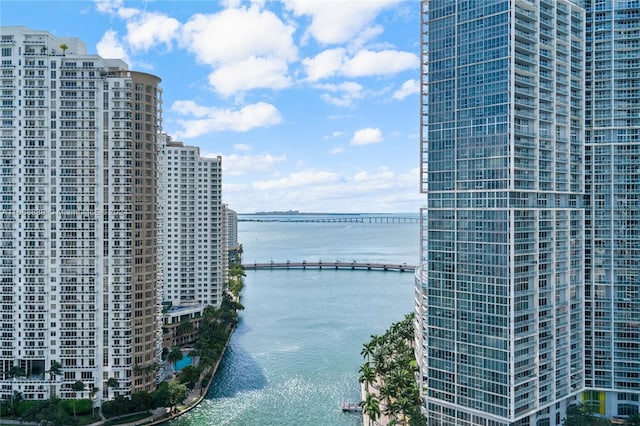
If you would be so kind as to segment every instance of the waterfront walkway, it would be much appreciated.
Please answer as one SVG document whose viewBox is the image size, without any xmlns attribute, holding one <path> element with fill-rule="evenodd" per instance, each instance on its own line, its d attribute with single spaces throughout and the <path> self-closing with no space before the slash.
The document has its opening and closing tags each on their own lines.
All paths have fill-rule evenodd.
<svg viewBox="0 0 640 426">
<path fill-rule="evenodd" d="M 373 271 L 371 270 L 385 271 L 414 272 L 416 268 L 414 265 L 400 264 L 371 263 L 367 262 L 339 262 L 341 261 L 326 262 L 322 261 L 312 262 L 305 261 L 297 262 L 288 261 L 284 262 L 276 262 L 272 261 L 267 263 L 242 264 L 245 270 L 262 270 L 285 269 L 325 269 L 348 270 L 358 270 Z"/>
</svg>

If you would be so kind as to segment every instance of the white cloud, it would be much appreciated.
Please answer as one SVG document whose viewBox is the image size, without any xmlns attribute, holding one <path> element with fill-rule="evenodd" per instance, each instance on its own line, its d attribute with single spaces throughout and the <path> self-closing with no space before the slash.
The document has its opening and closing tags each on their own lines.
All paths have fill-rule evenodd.
<svg viewBox="0 0 640 426">
<path fill-rule="evenodd" d="M 94 0 L 96 8 L 99 12 L 104 13 L 111 15 L 117 16 L 122 19 L 129 19 L 139 14 L 140 10 L 139 9 L 131 8 L 124 7 L 124 3 L 123 0 Z"/>
<path fill-rule="evenodd" d="M 259 8 L 260 2 L 249 7 L 230 8 L 214 14 L 196 14 L 182 26 L 181 44 L 185 49 L 194 54 L 198 61 L 211 66 L 213 70 L 209 77 L 209 82 L 216 91 L 225 96 L 257 88 L 281 89 L 289 86 L 288 63 L 297 59 L 298 51 L 293 39 L 294 27 L 281 21 L 273 12 Z"/>
<path fill-rule="evenodd" d="M 118 9 L 122 7 L 123 3 L 123 0 L 96 0 L 94 1 L 96 8 L 99 12 L 104 13 L 112 14 L 116 13 Z"/>
<path fill-rule="evenodd" d="M 336 172 L 329 170 L 308 169 L 291 173 L 284 177 L 276 176 L 272 179 L 250 183 L 226 184 L 223 189 L 226 203 L 239 212 L 253 212 L 257 210 L 270 210 L 303 209 L 308 212 L 371 212 L 371 199 L 376 198 L 375 209 L 381 212 L 417 212 L 423 199 L 418 190 L 419 169 L 417 168 L 402 172 L 393 171 L 386 166 L 373 170 L 362 170 L 354 172 Z"/>
<path fill-rule="evenodd" d="M 305 58 L 302 62 L 306 70 L 308 78 L 312 82 L 329 77 L 337 73 L 342 66 L 346 49 L 340 48 L 324 50 L 313 58 Z"/>
<path fill-rule="evenodd" d="M 419 93 L 420 89 L 418 80 L 411 79 L 404 82 L 401 88 L 394 92 L 392 97 L 397 100 L 401 100 L 412 94 Z"/>
<path fill-rule="evenodd" d="M 180 27 L 180 23 L 175 19 L 159 13 L 146 13 L 138 15 L 136 19 L 127 22 L 127 32 L 126 40 L 133 50 L 147 50 L 159 44 L 163 44 L 169 47 L 174 39 L 178 36 L 178 31 Z"/>
<path fill-rule="evenodd" d="M 325 184 L 337 181 L 341 177 L 336 173 L 327 171 L 309 170 L 303 170 L 305 171 L 295 172 L 284 178 L 272 180 L 260 181 L 253 182 L 253 188 L 259 190 L 266 190 L 290 188 L 303 187 L 308 185 Z"/>
<path fill-rule="evenodd" d="M 335 131 L 328 135 L 324 136 L 324 140 L 328 140 L 332 138 L 336 138 L 342 136 L 344 133 L 340 131 Z"/>
<path fill-rule="evenodd" d="M 311 17 L 311 22 L 307 33 L 323 44 L 335 44 L 348 42 L 365 29 L 370 26 L 370 24 L 381 11 L 399 1 L 394 0 L 361 1 L 357 0 L 339 2 L 329 1 L 286 0 L 284 5 L 297 16 L 307 15 Z M 374 32 L 370 32 L 371 36 L 378 35 Z"/>
<path fill-rule="evenodd" d="M 225 9 L 232 8 L 237 8 L 241 6 L 242 2 L 242 0 L 220 0 L 220 2 Z"/>
<path fill-rule="evenodd" d="M 382 136 L 382 132 L 377 128 L 364 128 L 355 132 L 351 140 L 351 145 L 363 145 L 379 143 L 383 140 Z"/>
<path fill-rule="evenodd" d="M 236 176 L 248 174 L 248 173 L 263 172 L 271 170 L 277 164 L 286 162 L 286 155 L 277 155 L 268 154 L 248 155 L 230 154 L 228 155 L 222 155 L 223 172 L 225 176 Z M 205 154 L 204 157 L 213 158 L 222 154 Z"/>
<path fill-rule="evenodd" d="M 176 121 L 184 128 L 176 133 L 177 139 L 185 139 L 197 137 L 207 133 L 219 131 L 228 131 L 245 132 L 254 128 L 263 127 L 269 127 L 280 123 L 282 119 L 278 109 L 270 104 L 263 102 L 247 105 L 238 110 L 213 108 L 201 106 L 192 101 L 175 101 L 170 110 L 180 115 L 194 115 L 197 119 L 180 119 Z"/>
<path fill-rule="evenodd" d="M 297 57 L 297 48 L 293 42 L 292 36 L 295 30 L 293 26 L 284 24 L 275 14 L 269 11 L 262 11 L 255 7 L 248 8 L 228 9 L 215 14 L 195 14 L 182 28 L 182 42 L 184 47 L 196 55 L 200 62 L 211 65 L 216 65 L 222 63 L 232 63 L 244 60 L 251 56 L 280 58 L 294 61 Z"/>
<path fill-rule="evenodd" d="M 171 111 L 178 113 L 182 115 L 192 115 L 196 117 L 205 117 L 215 110 L 214 108 L 202 106 L 197 104 L 194 101 L 189 100 L 185 101 L 175 101 L 171 107 Z"/>
<path fill-rule="evenodd" d="M 344 148 L 340 146 L 338 146 L 330 149 L 329 152 L 331 154 L 338 154 L 344 152 Z"/>
<path fill-rule="evenodd" d="M 117 32 L 109 28 L 105 33 L 100 41 L 98 42 L 96 47 L 98 55 L 104 58 L 115 59 L 121 59 L 128 63 L 129 59 L 123 44 L 120 41 Z"/>
<path fill-rule="evenodd" d="M 343 71 L 346 76 L 357 77 L 379 75 L 390 75 L 411 69 L 415 69 L 419 67 L 419 58 L 413 53 L 394 50 L 387 50 L 374 52 L 369 50 L 362 50 L 344 64 Z"/>
<path fill-rule="evenodd" d="M 363 31 L 349 42 L 349 51 L 355 51 L 361 49 L 368 41 L 375 38 L 383 33 L 384 29 L 381 25 L 371 25 L 366 27 Z"/>
<path fill-rule="evenodd" d="M 237 93 L 257 88 L 261 88 L 282 89 L 290 85 L 290 79 L 286 76 L 288 67 L 286 62 L 280 59 L 262 58 L 251 57 L 243 61 L 216 68 L 209 76 L 209 82 L 216 91 L 222 95 L 227 96 Z"/>
<path fill-rule="evenodd" d="M 387 167 L 384 167 L 375 173 L 371 174 L 366 171 L 362 171 L 358 172 L 353 176 L 353 180 L 357 182 L 363 182 L 371 184 L 372 183 L 383 188 L 387 187 L 391 184 L 391 180 L 395 178 L 396 176 L 394 172 L 390 171 Z"/>
<path fill-rule="evenodd" d="M 359 50 L 354 56 L 349 57 L 346 50 L 342 48 L 324 50 L 313 58 L 305 58 L 302 62 L 306 72 L 308 80 L 314 82 L 335 76 L 360 77 L 382 75 L 391 75 L 419 67 L 419 59 L 414 53 L 388 49 L 379 51 L 373 51 L 365 49 Z"/>
<path fill-rule="evenodd" d="M 126 20 L 131 18 L 139 14 L 140 12 L 139 10 L 134 8 L 130 8 L 120 7 L 117 12 L 117 15 L 121 18 Z"/>
<path fill-rule="evenodd" d="M 348 106 L 352 105 L 353 101 L 359 99 L 363 99 L 363 86 L 354 82 L 346 82 L 339 84 L 329 84 L 319 85 L 318 87 L 333 93 L 337 93 L 339 95 L 337 96 L 330 95 L 326 93 L 320 97 L 327 102 L 337 106 Z"/>
<path fill-rule="evenodd" d="M 248 152 L 252 151 L 252 147 L 246 144 L 234 144 L 233 147 L 234 151 L 247 152 Z"/>
</svg>

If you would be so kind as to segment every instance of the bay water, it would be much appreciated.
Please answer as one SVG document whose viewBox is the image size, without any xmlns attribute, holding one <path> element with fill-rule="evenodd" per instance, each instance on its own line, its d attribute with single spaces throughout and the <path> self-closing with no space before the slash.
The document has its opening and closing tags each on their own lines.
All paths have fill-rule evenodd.
<svg viewBox="0 0 640 426">
<path fill-rule="evenodd" d="M 360 414 L 341 412 L 341 401 L 359 402 L 358 370 L 363 361 L 359 351 L 372 334 L 381 334 L 392 324 L 413 310 L 413 274 L 409 272 L 358 271 L 327 269 L 307 269 L 303 270 L 269 270 L 247 271 L 242 299 L 245 310 L 241 312 L 239 322 L 206 398 L 201 405 L 172 423 L 177 426 L 231 425 L 236 426 L 319 426 L 362 425 Z M 283 262 L 287 261 L 362 262 L 416 265 L 419 257 L 419 225 L 415 223 L 317 223 L 295 222 L 241 222 L 239 226 L 239 239 L 244 248 L 243 263 Z"/>
</svg>

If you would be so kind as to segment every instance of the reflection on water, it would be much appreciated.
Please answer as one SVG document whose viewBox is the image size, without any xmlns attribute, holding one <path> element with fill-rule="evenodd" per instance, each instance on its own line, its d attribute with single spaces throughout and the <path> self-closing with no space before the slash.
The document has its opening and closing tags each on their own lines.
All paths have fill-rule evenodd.
<svg viewBox="0 0 640 426">
<path fill-rule="evenodd" d="M 358 369 L 363 361 L 360 353 L 363 343 L 369 340 L 371 335 L 383 333 L 391 323 L 398 321 L 413 309 L 413 274 L 396 272 L 333 270 L 275 270 L 271 271 L 248 271 L 242 297 L 245 309 L 205 401 L 190 413 L 171 423 L 180 426 L 203 426 L 218 425 L 241 426 L 341 426 L 362 425 L 360 414 L 341 412 L 342 400 L 359 401 Z M 245 260 L 249 262 L 265 260 L 280 251 L 284 259 L 302 256 L 328 260 L 336 247 L 350 258 L 362 260 L 373 253 L 383 261 L 416 264 L 416 259 L 409 254 L 418 251 L 410 244 L 418 244 L 417 225 L 357 225 L 347 228 L 342 224 L 241 223 L 240 237 L 253 242 L 245 245 Z"/>
</svg>

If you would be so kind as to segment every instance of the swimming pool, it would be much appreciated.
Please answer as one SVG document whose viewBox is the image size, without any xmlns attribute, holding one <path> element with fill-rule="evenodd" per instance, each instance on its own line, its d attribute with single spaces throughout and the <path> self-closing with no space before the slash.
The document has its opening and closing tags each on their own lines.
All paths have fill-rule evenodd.
<svg viewBox="0 0 640 426">
<path fill-rule="evenodd" d="M 188 366 L 192 364 L 192 358 L 189 356 L 185 354 L 181 360 L 176 363 L 175 368 L 176 373 L 185 367 Z"/>
</svg>

